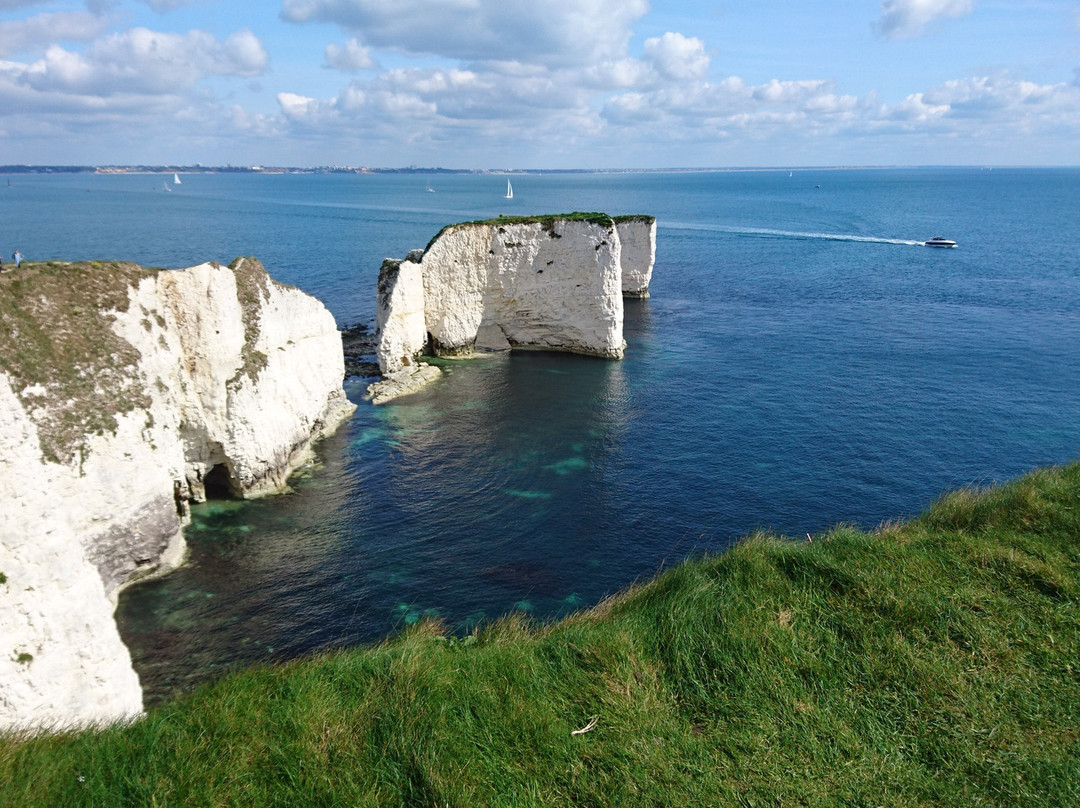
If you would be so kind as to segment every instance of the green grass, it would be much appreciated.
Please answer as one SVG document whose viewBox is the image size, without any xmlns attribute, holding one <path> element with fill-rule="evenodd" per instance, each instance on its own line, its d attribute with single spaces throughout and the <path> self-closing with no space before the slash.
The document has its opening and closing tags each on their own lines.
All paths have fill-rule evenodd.
<svg viewBox="0 0 1080 808">
<path fill-rule="evenodd" d="M 991 806 L 1080 806 L 1080 465 L 1039 471 L 1001 488 L 948 495 L 917 520 L 867 533 L 844 527 L 799 543 L 753 535 L 724 555 L 687 562 L 591 610 L 546 627 L 510 616 L 463 639 L 447 638 L 435 624 L 420 625 L 377 647 L 338 651 L 276 667 L 255 668 L 229 675 L 127 727 L 0 741 L 0 805 L 515 806 Z"/>
<path fill-rule="evenodd" d="M 585 222 L 608 227 L 613 227 L 616 220 L 607 214 L 594 212 L 572 212 L 570 213 L 543 215 L 521 216 L 500 216 L 492 219 L 469 221 L 448 225 L 442 228 L 428 243 L 425 248 L 425 253 L 447 230 L 473 226 L 501 226 L 523 224 L 540 224 L 543 229 L 551 235 L 554 231 L 555 222 L 560 221 Z"/>
<path fill-rule="evenodd" d="M 613 216 L 612 219 L 618 224 L 628 222 L 640 222 L 648 224 L 655 222 L 655 217 L 650 215 L 638 214 L 632 214 L 628 215 L 621 215 Z"/>
<path fill-rule="evenodd" d="M 13 388 L 38 428 L 43 456 L 51 462 L 74 463 L 85 457 L 90 436 L 116 432 L 117 416 L 150 406 L 151 400 L 136 370 L 140 357 L 139 350 L 112 330 L 118 313 L 130 311 L 130 289 L 160 271 L 118 261 L 54 262 L 26 262 L 17 270 L 9 265 L 0 275 L 0 370 L 10 378 Z M 239 384 L 245 376 L 255 380 L 267 363 L 266 355 L 254 349 L 259 332 L 261 309 L 269 295 L 271 280 L 260 263 L 253 258 L 238 258 L 229 266 L 235 275 L 245 332 L 243 362 L 229 385 Z M 148 332 L 167 325 L 161 315 L 143 307 L 141 323 Z"/>
<path fill-rule="evenodd" d="M 127 262 L 93 262 L 26 262 L 18 270 L 8 266 L 0 276 L 0 370 L 11 378 L 13 387 L 38 426 L 44 458 L 56 462 L 70 462 L 84 453 L 88 436 L 117 430 L 116 415 L 149 406 L 150 400 L 133 370 L 140 357 L 137 350 L 111 330 L 116 313 L 129 310 L 128 288 L 156 272 Z"/>
</svg>

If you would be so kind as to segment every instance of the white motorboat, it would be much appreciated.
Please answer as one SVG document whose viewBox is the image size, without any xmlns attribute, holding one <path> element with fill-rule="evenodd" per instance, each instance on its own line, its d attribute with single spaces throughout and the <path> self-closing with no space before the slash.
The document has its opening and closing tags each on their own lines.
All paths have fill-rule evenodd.
<svg viewBox="0 0 1080 808">
<path fill-rule="evenodd" d="M 957 242 L 940 236 L 936 236 L 924 242 L 924 245 L 930 247 L 957 247 Z"/>
</svg>

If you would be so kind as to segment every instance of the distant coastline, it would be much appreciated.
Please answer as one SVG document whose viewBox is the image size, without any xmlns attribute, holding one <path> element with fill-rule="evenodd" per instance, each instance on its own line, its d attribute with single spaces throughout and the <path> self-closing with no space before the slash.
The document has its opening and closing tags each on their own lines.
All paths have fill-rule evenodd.
<svg viewBox="0 0 1080 808">
<path fill-rule="evenodd" d="M 501 169 L 481 168 L 461 169 L 411 166 L 405 167 L 331 166 L 304 167 L 251 165 L 247 166 L 235 166 L 169 165 L 0 165 L 0 174 L 168 174 L 172 173 L 195 174 L 368 174 L 475 175 L 606 174 L 670 174 L 805 171 L 929 169 L 985 170 L 991 168 L 1013 168 L 1046 169 L 1074 168 L 1077 166 L 971 165 L 946 166 L 934 165 L 879 165 L 705 167 L 536 169 Z"/>
</svg>

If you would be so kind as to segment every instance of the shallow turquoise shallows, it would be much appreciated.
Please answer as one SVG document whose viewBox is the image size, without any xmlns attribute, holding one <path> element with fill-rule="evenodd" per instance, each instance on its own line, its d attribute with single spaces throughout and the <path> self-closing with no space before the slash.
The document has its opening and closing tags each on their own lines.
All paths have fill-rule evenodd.
<svg viewBox="0 0 1080 808">
<path fill-rule="evenodd" d="M 214 502 L 195 510 L 188 567 L 123 593 L 118 618 L 152 702 L 234 665 L 371 640 L 433 615 L 459 631 L 515 609 L 546 619 L 580 608 L 693 553 L 722 547 L 760 527 L 798 538 L 843 521 L 867 527 L 917 513 L 946 489 L 1010 478 L 1034 467 L 1080 456 L 1080 170 L 936 169 L 655 174 L 514 175 L 515 199 L 504 200 L 506 176 L 475 175 L 187 176 L 167 194 L 159 176 L 12 176 L 12 188 L 0 188 L 5 257 L 17 247 L 27 259 L 124 259 L 167 268 L 254 254 L 277 279 L 323 298 L 341 325 L 372 321 L 380 260 L 423 246 L 445 224 L 494 216 L 593 210 L 656 215 L 660 227 L 651 300 L 626 302 L 626 361 L 537 354 L 448 363 L 446 378 L 414 397 L 378 409 L 362 403 L 351 423 L 321 447 L 319 463 L 296 479 L 292 494 L 251 503 Z M 921 246 L 934 235 L 958 241 L 956 250 Z M 346 388 L 359 403 L 367 381 L 354 378 Z"/>
</svg>

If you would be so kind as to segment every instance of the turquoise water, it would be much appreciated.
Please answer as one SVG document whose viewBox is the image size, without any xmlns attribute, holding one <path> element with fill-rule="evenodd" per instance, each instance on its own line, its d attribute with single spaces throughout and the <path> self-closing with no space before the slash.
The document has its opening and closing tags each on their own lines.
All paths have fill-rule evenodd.
<svg viewBox="0 0 1080 808">
<path fill-rule="evenodd" d="M 760 527 L 799 537 L 843 521 L 865 526 L 916 514 L 946 489 L 1008 478 L 1080 455 L 1080 170 L 959 169 L 515 176 L 515 200 L 503 200 L 504 176 L 431 176 L 411 176 L 188 176 L 168 194 L 157 176 L 14 177 L 11 190 L 0 188 L 6 256 L 17 246 L 29 260 L 115 258 L 168 267 L 254 254 L 276 278 L 322 298 L 342 325 L 371 320 L 380 260 L 423 246 L 446 223 L 496 215 L 585 210 L 656 214 L 660 226 L 651 299 L 626 302 L 627 359 L 621 363 L 535 353 L 446 364 L 447 377 L 420 394 L 382 408 L 362 404 L 347 427 L 320 447 L 319 462 L 297 477 L 292 494 L 252 503 L 216 502 L 197 509 L 190 532 L 191 564 L 169 576 L 125 591 L 119 621 L 152 701 L 238 663 L 289 657 L 323 647 L 371 641 L 430 615 L 459 630 L 515 609 L 546 619 L 586 605 L 688 555 L 719 548 Z M 959 241 L 954 251 L 917 246 L 935 234 Z M 346 390 L 359 403 L 368 380 L 350 379 Z"/>
</svg>

